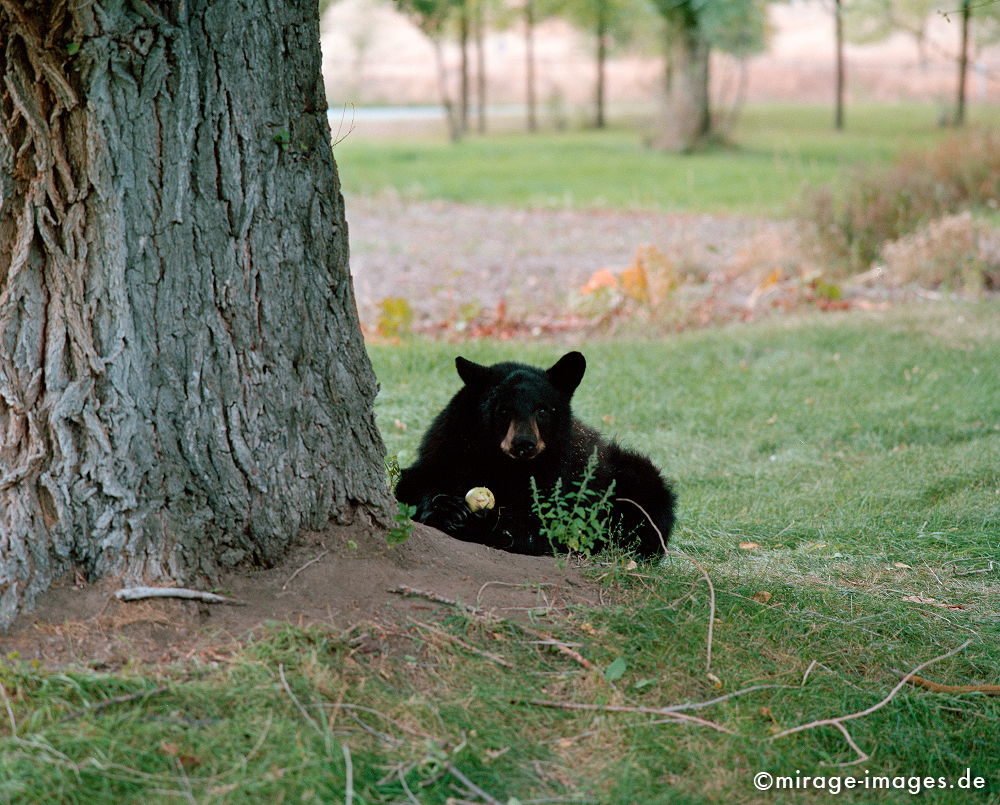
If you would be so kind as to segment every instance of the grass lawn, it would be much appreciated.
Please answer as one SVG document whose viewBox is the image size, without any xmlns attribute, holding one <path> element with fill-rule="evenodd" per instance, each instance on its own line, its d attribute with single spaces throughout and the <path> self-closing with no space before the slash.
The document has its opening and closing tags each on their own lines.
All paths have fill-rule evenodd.
<svg viewBox="0 0 1000 805">
<path fill-rule="evenodd" d="M 994 301 L 904 308 L 882 313 L 826 314 L 692 333 L 644 343 L 597 341 L 582 346 L 591 366 L 575 399 L 577 414 L 651 454 L 677 480 L 681 515 L 672 547 L 698 560 L 714 582 L 715 615 L 711 668 L 706 667 L 709 596 L 699 571 L 677 557 L 629 571 L 624 557 L 601 557 L 594 567 L 609 604 L 560 616 L 538 611 L 535 625 L 571 645 L 597 670 L 548 649 L 514 623 L 488 623 L 455 610 L 440 626 L 463 642 L 414 639 L 409 653 L 393 657 L 354 651 L 345 632 L 276 625 L 234 659 L 211 667 L 135 667 L 116 674 L 36 668 L 12 658 L 0 668 L 0 802 L 354 802 L 444 802 L 470 782 L 495 800 L 467 793 L 473 802 L 703 803 L 831 801 L 828 790 L 756 791 L 754 774 L 813 776 L 859 779 L 837 802 L 912 802 L 914 786 L 954 785 L 925 793 L 922 802 L 1000 801 L 1000 697 L 903 688 L 881 708 L 904 671 L 968 644 L 920 673 L 937 683 L 1000 684 L 1000 563 L 1000 486 L 1000 306 Z M 565 350 L 559 345 L 414 343 L 370 348 L 382 388 L 376 407 L 389 451 L 408 464 L 423 428 L 458 385 L 451 361 L 456 354 L 487 362 L 511 357 L 547 365 Z M 656 709 L 706 701 L 759 685 L 767 686 L 685 713 L 711 723 L 678 720 Z M 81 706 L 164 685 L 168 690 L 80 715 Z M 830 724 L 775 738 L 784 729 L 870 710 L 843 723 L 847 736 Z M 957 788 L 967 771 L 986 786 L 978 792 Z M 864 789 L 883 776 L 890 791 Z M 590 708 L 564 710 L 538 701 Z"/>
<path fill-rule="evenodd" d="M 928 105 L 859 105 L 849 108 L 847 130 L 834 132 L 829 108 L 774 104 L 747 107 L 731 137 L 733 144 L 688 156 L 656 152 L 643 144 L 643 132 L 630 128 L 533 134 L 510 133 L 468 138 L 455 146 L 438 137 L 366 139 L 354 133 L 334 147 L 343 185 L 347 193 L 370 195 L 389 190 L 413 198 L 531 207 L 642 208 L 676 211 L 785 215 L 804 187 L 833 181 L 846 165 L 885 161 L 900 152 L 928 147 L 951 133 L 936 126 L 937 109 Z M 1000 108 L 976 107 L 972 110 L 972 125 L 1000 125 Z"/>
</svg>

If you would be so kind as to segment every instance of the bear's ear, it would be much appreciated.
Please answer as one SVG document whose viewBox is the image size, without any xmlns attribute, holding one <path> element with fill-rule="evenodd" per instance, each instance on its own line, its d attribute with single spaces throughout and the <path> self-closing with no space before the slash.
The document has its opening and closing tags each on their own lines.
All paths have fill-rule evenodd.
<svg viewBox="0 0 1000 805">
<path fill-rule="evenodd" d="M 556 388 L 567 396 L 571 396 L 582 380 L 586 367 L 586 361 L 583 355 L 577 351 L 567 353 L 546 371 L 550 381 Z"/>
<path fill-rule="evenodd" d="M 490 375 L 490 371 L 488 367 L 477 364 L 458 355 L 455 360 L 456 368 L 459 375 L 463 381 L 467 386 L 479 386 L 486 385 Z"/>
</svg>

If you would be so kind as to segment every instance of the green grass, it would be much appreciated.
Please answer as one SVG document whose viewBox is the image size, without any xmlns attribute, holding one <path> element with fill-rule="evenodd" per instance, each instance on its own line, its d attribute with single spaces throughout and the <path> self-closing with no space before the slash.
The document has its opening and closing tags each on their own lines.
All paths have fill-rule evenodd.
<svg viewBox="0 0 1000 805">
<path fill-rule="evenodd" d="M 646 209 L 784 215 L 804 187 L 833 181 L 846 165 L 886 161 L 901 151 L 924 148 L 949 135 L 936 125 L 936 109 L 927 105 L 860 105 L 850 108 L 847 129 L 838 133 L 831 128 L 831 110 L 822 107 L 769 105 L 748 107 L 731 137 L 733 145 L 686 156 L 657 152 L 644 145 L 644 133 L 633 128 L 534 134 L 510 133 L 468 138 L 456 146 L 433 137 L 365 139 L 355 133 L 334 147 L 341 178 L 347 193 L 369 195 L 390 191 L 407 197 L 512 206 Z M 972 124 L 995 125 L 1000 121 L 999 108 L 975 107 Z"/>
<path fill-rule="evenodd" d="M 880 314 L 815 315 L 634 343 L 599 341 L 582 345 L 590 367 L 574 403 L 580 416 L 648 452 L 677 480 L 681 514 L 673 546 L 700 561 L 714 581 L 716 608 L 711 675 L 706 672 L 707 591 L 694 567 L 676 558 L 629 573 L 620 556 L 596 567 L 608 604 L 561 615 L 537 613 L 537 626 L 571 644 L 599 669 L 594 673 L 542 645 L 515 623 L 489 624 L 453 611 L 440 626 L 467 645 L 404 626 L 390 636 L 364 625 L 346 631 L 274 625 L 229 662 L 206 666 L 134 667 L 118 674 L 46 670 L 13 660 L 0 669 L 0 802 L 405 802 L 442 803 L 457 795 L 454 768 L 501 802 L 698 803 L 832 801 L 826 791 L 756 792 L 754 773 L 901 778 L 945 777 L 953 784 L 967 770 L 986 779 L 986 794 L 950 789 L 923 794 L 922 802 L 1000 802 L 1000 698 L 903 689 L 887 706 L 844 724 L 869 760 L 841 769 L 856 756 L 840 732 L 828 726 L 770 740 L 780 729 L 869 709 L 889 693 L 903 671 L 971 640 L 967 648 L 922 674 L 950 684 L 1000 684 L 1000 571 L 957 576 L 1000 558 L 1000 309 L 996 301 L 905 308 Z M 458 353 L 483 362 L 513 357 L 545 365 L 566 350 L 558 344 L 417 343 L 370 347 L 382 388 L 376 407 L 389 450 L 407 464 L 429 419 L 458 387 L 452 361 Z M 754 691 L 692 713 L 733 731 L 733 735 L 636 712 L 574 712 L 530 704 L 530 700 L 650 708 L 704 700 L 762 683 L 788 686 Z M 60 721 L 86 705 L 161 685 L 168 690 Z M 356 636 L 396 642 L 391 654 L 359 651 Z M 840 792 L 835 801 L 872 802 L 877 795 L 863 789 Z M 913 802 L 905 789 L 879 795 L 879 801 Z M 962 609 L 903 601 L 914 594 Z M 466 647 L 502 656 L 513 668 L 503 667 Z M 613 663 L 621 676 L 610 681 L 600 671 Z"/>
</svg>

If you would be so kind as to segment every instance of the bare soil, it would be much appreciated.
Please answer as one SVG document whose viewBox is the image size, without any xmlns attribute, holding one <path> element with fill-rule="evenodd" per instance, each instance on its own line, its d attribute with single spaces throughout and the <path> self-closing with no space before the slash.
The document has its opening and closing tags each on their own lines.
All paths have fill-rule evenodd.
<svg viewBox="0 0 1000 805">
<path fill-rule="evenodd" d="M 0 636 L 0 652 L 52 666 L 80 665 L 102 670 L 115 669 L 135 660 L 157 663 L 196 658 L 209 663 L 236 650 L 243 641 L 269 622 L 285 622 L 301 626 L 321 624 L 344 631 L 365 623 L 375 636 L 413 618 L 425 620 L 444 606 L 425 598 L 394 593 L 401 585 L 472 605 L 505 617 L 558 615 L 570 604 L 592 602 L 596 597 L 593 585 L 585 581 L 578 569 L 550 558 L 515 555 L 455 539 L 419 524 L 407 542 L 390 547 L 383 536 L 359 522 L 303 535 L 280 566 L 229 573 L 214 590 L 241 602 L 241 606 L 197 603 L 169 598 L 122 603 L 113 597 L 120 581 L 107 578 L 94 585 L 66 577 L 43 595 L 36 609 L 21 618 L 7 634 Z"/>
<path fill-rule="evenodd" d="M 481 311 L 493 312 L 502 304 L 511 319 L 532 320 L 566 313 L 591 275 L 602 268 L 618 271 L 630 265 L 640 247 L 653 246 L 669 258 L 680 272 L 694 281 L 726 286 L 726 302 L 740 307 L 764 274 L 779 266 L 799 269 L 804 260 L 794 222 L 743 216 L 610 210 L 522 209 L 403 199 L 388 194 L 374 198 L 348 197 L 347 210 L 351 244 L 351 268 L 362 323 L 371 332 L 376 330 L 383 299 L 405 298 L 413 314 L 415 329 L 432 330 L 435 323 L 456 323 Z"/>
</svg>

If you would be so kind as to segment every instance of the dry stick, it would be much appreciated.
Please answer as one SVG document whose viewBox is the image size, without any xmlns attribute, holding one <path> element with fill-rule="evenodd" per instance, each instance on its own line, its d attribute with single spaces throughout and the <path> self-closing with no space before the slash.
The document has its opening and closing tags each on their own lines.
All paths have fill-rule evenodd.
<svg viewBox="0 0 1000 805">
<path fill-rule="evenodd" d="M 463 603 L 457 600 L 445 597 L 436 593 L 417 589 L 405 585 L 401 585 L 389 591 L 392 593 L 407 596 L 421 597 L 434 602 L 451 606 L 488 621 L 497 622 L 501 619 L 483 609 Z"/>
<path fill-rule="evenodd" d="M 114 597 L 121 601 L 133 601 L 151 598 L 162 598 L 166 597 L 198 600 L 206 603 L 235 605 L 242 606 L 246 603 L 208 592 L 184 588 L 160 587 L 141 587 L 123 588 L 114 593 Z"/>
<path fill-rule="evenodd" d="M 73 712 L 63 717 L 59 723 L 64 723 L 86 715 L 99 712 L 111 706 L 145 698 L 166 692 L 169 688 L 166 686 L 159 686 L 159 687 L 130 694 L 125 694 L 104 700 L 94 705 L 89 706 Z"/>
<path fill-rule="evenodd" d="M 440 595 L 436 593 L 425 591 L 402 585 L 389 591 L 396 594 L 421 597 L 431 601 L 455 607 L 467 613 L 480 618 L 490 623 L 500 623 L 502 619 L 482 609 Z M 578 652 L 554 639 L 552 635 L 523 625 L 517 624 L 520 629 L 538 638 L 573 660 L 588 670 L 593 670 L 595 666 Z"/>
<path fill-rule="evenodd" d="M 692 563 L 700 572 L 708 587 L 710 597 L 709 606 L 709 615 L 706 642 L 706 671 L 711 669 L 715 613 L 716 607 L 714 586 L 710 577 L 704 567 L 694 558 L 685 554 L 666 548 L 666 542 L 662 533 L 646 510 L 637 502 L 628 498 L 619 497 L 615 500 L 630 503 L 638 508 L 656 532 L 665 555 L 678 557 Z"/>
<path fill-rule="evenodd" d="M 752 686 L 742 689 L 705 701 L 682 704 L 669 706 L 657 709 L 657 713 L 675 713 L 688 710 L 699 709 L 713 705 L 737 696 L 758 690 L 769 689 L 787 689 L 798 688 L 802 686 L 780 684 L 763 684 Z"/>
<path fill-rule="evenodd" d="M 354 796 L 353 779 L 353 766 L 352 759 L 349 747 L 346 742 L 340 742 L 345 763 L 345 805 L 352 805 Z"/>
<path fill-rule="evenodd" d="M 925 688 L 934 692 L 955 693 L 968 693 L 977 692 L 989 695 L 1000 695 L 1000 685 L 951 685 L 938 683 L 924 678 L 911 673 L 907 681 L 912 685 Z M 902 673 L 902 672 L 892 669 L 896 673 Z"/>
<path fill-rule="evenodd" d="M 312 717 L 294 694 L 291 689 L 285 676 L 283 663 L 279 663 L 279 676 L 283 687 L 291 700 L 302 715 L 306 720 L 324 739 L 327 755 L 329 758 L 330 752 L 329 731 L 324 731 Z"/>
<path fill-rule="evenodd" d="M 300 573 L 313 564 L 317 562 L 330 552 L 328 549 L 323 551 L 314 558 L 297 569 L 286 581 L 282 586 L 280 590 L 284 591 L 289 585 Z"/>
<path fill-rule="evenodd" d="M 663 708 L 622 705 L 605 705 L 530 699 L 532 700 L 514 700 L 514 702 L 560 709 L 586 711 L 632 713 L 665 716 L 674 721 L 692 723 L 708 727 L 727 734 L 735 735 L 735 732 L 723 726 L 708 720 Z"/>
<path fill-rule="evenodd" d="M 429 624 L 415 620 L 410 620 L 414 625 L 453 642 L 468 651 L 477 655 L 481 656 L 490 661 L 507 668 L 515 668 L 514 664 L 503 658 L 495 654 L 476 648 L 460 638 L 445 631 L 432 626 Z"/>
<path fill-rule="evenodd" d="M 11 736 L 15 738 L 17 737 L 17 725 L 11 702 L 4 684 L 0 681 L 0 693 L 3 699 L 10 725 L 11 731 Z"/>
<path fill-rule="evenodd" d="M 917 672 L 930 665 L 954 655 L 963 650 L 973 641 L 968 640 L 957 647 L 941 655 L 920 664 L 902 678 L 881 701 L 863 710 L 843 716 L 818 720 L 784 730 L 772 736 L 769 740 L 772 741 L 784 736 L 821 726 L 834 726 L 844 734 L 852 748 L 858 753 L 859 759 L 843 765 L 849 765 L 866 760 L 870 757 L 860 750 L 855 742 L 849 736 L 843 722 L 866 716 L 888 704 Z"/>
<path fill-rule="evenodd" d="M 478 786 L 474 783 L 452 764 L 448 764 L 447 768 L 448 772 L 458 779 L 464 785 L 470 790 L 490 805 L 504 805 L 500 801 Z"/>
</svg>

